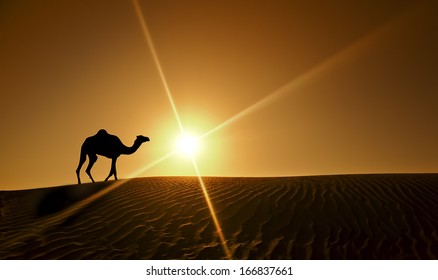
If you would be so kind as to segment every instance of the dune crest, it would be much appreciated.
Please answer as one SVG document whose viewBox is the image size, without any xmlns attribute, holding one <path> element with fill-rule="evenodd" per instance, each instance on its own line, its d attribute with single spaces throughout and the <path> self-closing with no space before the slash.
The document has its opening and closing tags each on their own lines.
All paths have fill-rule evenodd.
<svg viewBox="0 0 438 280">
<path fill-rule="evenodd" d="M 438 255 L 436 245 L 438 241 L 438 174 L 396 174 L 392 175 L 349 175 L 270 178 L 203 178 L 213 203 L 231 254 L 236 259 L 436 259 Z M 224 259 L 225 255 L 200 187 L 196 177 L 155 177 L 22 191 L 0 191 L 0 259 Z"/>
</svg>

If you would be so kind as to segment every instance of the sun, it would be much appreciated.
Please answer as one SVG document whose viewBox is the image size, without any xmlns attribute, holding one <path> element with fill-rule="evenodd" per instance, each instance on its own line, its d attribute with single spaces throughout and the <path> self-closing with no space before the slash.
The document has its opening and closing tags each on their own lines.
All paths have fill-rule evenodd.
<svg viewBox="0 0 438 280">
<path fill-rule="evenodd" d="M 178 139 L 177 144 L 177 148 L 179 152 L 185 155 L 192 156 L 199 150 L 200 142 L 198 138 L 192 135 L 188 134 L 184 134 Z"/>
</svg>

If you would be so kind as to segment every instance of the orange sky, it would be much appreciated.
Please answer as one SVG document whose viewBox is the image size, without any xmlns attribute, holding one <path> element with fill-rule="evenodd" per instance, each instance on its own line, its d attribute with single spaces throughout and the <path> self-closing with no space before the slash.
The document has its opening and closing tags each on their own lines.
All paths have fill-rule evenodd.
<svg viewBox="0 0 438 280">
<path fill-rule="evenodd" d="M 185 130 L 200 135 L 210 132 L 202 141 L 202 149 L 195 155 L 201 174 L 216 176 L 287 176 L 321 174 L 415 172 L 438 172 L 438 85 L 437 81 L 438 49 L 438 5 L 436 1 L 339 1 L 238 1 L 138 0 L 147 25 L 166 80 Z M 138 134 L 149 136 L 152 141 L 145 144 L 133 155 L 121 157 L 118 162 L 118 177 L 195 175 L 190 158 L 176 155 L 150 168 L 145 168 L 174 149 L 174 143 L 179 134 L 178 125 L 132 1 L 46 0 L 30 1 L 0 1 L 0 87 L 1 97 L 0 190 L 71 184 L 76 182 L 75 173 L 82 141 L 102 128 L 119 136 L 126 145 L 131 145 Z M 94 179 L 103 180 L 109 171 L 110 160 L 101 157 L 93 169 Z M 83 166 L 82 180 L 88 183 Z"/>
</svg>

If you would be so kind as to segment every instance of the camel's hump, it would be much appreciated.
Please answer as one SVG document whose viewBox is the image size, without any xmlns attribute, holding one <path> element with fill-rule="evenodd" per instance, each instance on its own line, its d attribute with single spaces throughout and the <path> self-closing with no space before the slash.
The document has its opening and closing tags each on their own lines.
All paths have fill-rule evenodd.
<svg viewBox="0 0 438 280">
<path fill-rule="evenodd" d="M 104 129 L 100 129 L 97 133 L 96 135 L 101 135 L 99 136 L 104 135 L 109 135 L 109 133 Z"/>
</svg>

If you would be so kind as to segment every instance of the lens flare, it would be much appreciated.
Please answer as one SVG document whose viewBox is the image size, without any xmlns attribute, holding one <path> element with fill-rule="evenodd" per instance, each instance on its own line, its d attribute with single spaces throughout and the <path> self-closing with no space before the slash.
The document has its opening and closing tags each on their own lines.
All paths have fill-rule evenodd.
<svg viewBox="0 0 438 280">
<path fill-rule="evenodd" d="M 133 0 L 133 4 L 143 32 L 149 47 L 156 66 L 163 85 L 168 98 L 172 109 L 179 126 L 181 132 L 185 132 L 180 118 L 175 104 L 169 87 L 166 79 L 159 59 L 148 28 L 142 12 L 138 2 L 138 0 Z"/>
<path fill-rule="evenodd" d="M 154 161 L 151 163 L 143 167 L 130 175 L 129 177 L 137 177 L 141 174 L 145 172 L 159 164 L 171 157 L 175 155 L 178 152 L 176 151 L 172 151 L 159 159 Z"/>
<path fill-rule="evenodd" d="M 201 187 L 210 212 L 210 214 L 217 230 L 217 233 L 224 251 L 226 258 L 230 260 L 232 259 L 232 256 L 227 244 L 220 224 L 218 219 L 216 215 L 216 212 L 210 198 L 209 194 L 205 185 L 196 162 L 192 156 L 192 162 L 196 172 L 198 179 L 199 183 Z"/>
<path fill-rule="evenodd" d="M 330 71 L 334 71 L 335 68 L 350 62 L 355 58 L 364 53 L 374 44 L 380 40 L 387 37 L 389 33 L 393 31 L 397 25 L 405 20 L 405 14 L 401 14 L 396 17 L 377 27 L 358 39 L 349 44 L 345 47 L 324 60 L 312 68 L 303 73 L 276 90 L 266 95 L 266 96 L 234 115 L 204 134 L 201 138 L 206 137 L 234 123 L 242 118 L 255 112 L 265 107 L 283 97 L 292 93 L 297 93 L 299 89 L 309 84 Z"/>
<path fill-rule="evenodd" d="M 40 233 L 51 227 L 61 223 L 62 222 L 73 216 L 86 207 L 106 194 L 115 189 L 121 186 L 130 180 L 117 180 L 111 183 L 110 185 L 96 193 L 81 201 L 76 203 L 60 212 L 53 215 L 49 216 L 43 221 L 41 221 L 29 230 L 21 232 L 13 237 L 8 242 L 12 243 L 16 243 L 20 240 L 25 240 L 29 234 L 40 235 Z M 177 151 L 174 151 L 156 160 L 140 170 L 133 174 L 130 174 L 135 177 L 149 169 L 150 169 L 167 159 L 174 155 Z"/>
<path fill-rule="evenodd" d="M 168 98 L 176 119 L 178 123 L 182 135 L 185 135 L 183 126 L 180 118 L 175 104 L 169 87 L 163 71 L 148 28 L 142 12 L 138 2 L 138 0 L 133 0 L 134 9 L 136 10 L 136 13 L 141 25 L 143 32 L 152 54 L 155 64 L 157 68 L 166 92 Z M 193 140 L 184 139 L 183 144 L 183 150 L 189 151 L 192 159 L 192 162 L 198 176 L 199 182 L 201 187 L 217 232 L 224 250 L 227 259 L 231 259 L 231 255 L 225 241 L 221 226 L 214 210 L 213 205 L 211 201 L 204 183 L 200 175 L 199 170 L 196 163 L 192 153 L 195 145 Z"/>
<path fill-rule="evenodd" d="M 198 150 L 200 145 L 200 143 L 199 139 L 189 134 L 184 134 L 178 139 L 177 144 L 177 148 L 179 152 L 185 155 L 193 156 Z"/>
</svg>

